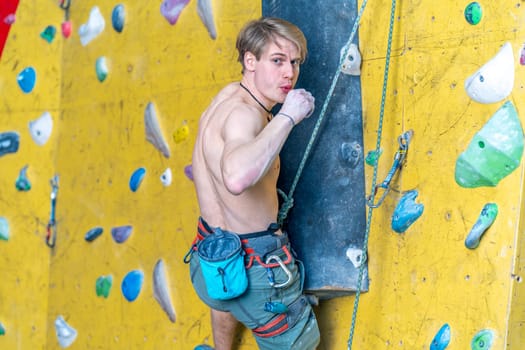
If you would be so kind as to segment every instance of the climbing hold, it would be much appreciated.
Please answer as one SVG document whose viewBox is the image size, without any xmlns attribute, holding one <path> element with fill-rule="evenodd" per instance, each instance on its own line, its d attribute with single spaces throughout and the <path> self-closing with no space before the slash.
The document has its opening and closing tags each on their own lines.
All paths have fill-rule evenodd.
<svg viewBox="0 0 525 350">
<path fill-rule="evenodd" d="M 525 65 L 525 45 L 524 45 L 521 50 L 520 55 L 520 63 L 521 65 Z"/>
<path fill-rule="evenodd" d="M 366 164 L 371 166 L 375 166 L 377 163 L 383 151 L 380 148 L 379 152 L 376 150 L 372 150 L 368 152 L 365 160 Z"/>
<path fill-rule="evenodd" d="M 37 144 L 41 146 L 45 144 L 48 140 L 52 132 L 53 126 L 53 121 L 50 113 L 46 111 L 37 119 L 29 122 L 29 130 L 32 138 Z"/>
<path fill-rule="evenodd" d="M 342 73 L 355 76 L 359 76 L 361 73 L 360 69 L 361 63 L 361 55 L 358 48 L 357 44 L 352 43 L 348 48 L 347 54 L 343 61 L 341 68 Z M 341 49 L 341 55 L 344 55 L 346 46 Z"/>
<path fill-rule="evenodd" d="M 88 21 L 80 26 L 78 34 L 79 34 L 82 46 L 86 46 L 90 42 L 102 33 L 105 27 L 105 21 L 98 7 L 96 5 L 91 9 Z"/>
<path fill-rule="evenodd" d="M 176 23 L 182 11 L 186 6 L 190 0 L 164 0 L 161 5 L 161 13 L 168 21 L 172 26 Z"/>
<path fill-rule="evenodd" d="M 132 270 L 125 276 L 122 282 L 121 287 L 122 292 L 127 301 L 133 302 L 137 298 L 140 293 L 142 287 L 144 276 L 143 272 L 139 270 Z"/>
<path fill-rule="evenodd" d="M 103 82 L 106 78 L 108 74 L 108 67 L 107 60 L 105 56 L 100 56 L 96 61 L 95 67 L 97 78 L 100 82 Z"/>
<path fill-rule="evenodd" d="M 363 263 L 365 259 L 364 256 L 363 251 L 361 248 L 349 247 L 346 251 L 346 255 L 347 257 L 356 269 L 358 269 Z"/>
<path fill-rule="evenodd" d="M 160 177 L 160 179 L 162 183 L 164 186 L 168 186 L 171 184 L 172 180 L 172 172 L 170 168 L 167 168 L 162 174 Z"/>
<path fill-rule="evenodd" d="M 353 169 L 358 165 L 361 158 L 362 151 L 359 143 L 354 141 L 353 143 L 344 142 L 341 144 L 340 151 L 340 156 L 346 166 Z"/>
<path fill-rule="evenodd" d="M 72 32 L 72 22 L 69 20 L 62 22 L 61 27 L 61 31 L 64 38 L 69 38 Z"/>
<path fill-rule="evenodd" d="M 498 208 L 497 204 L 493 203 L 487 203 L 483 208 L 479 217 L 469 233 L 465 241 L 465 246 L 470 249 L 474 249 L 478 247 L 482 236 L 487 229 L 492 225 L 496 218 L 498 213 Z"/>
<path fill-rule="evenodd" d="M 129 186 L 132 192 L 136 192 L 142 182 L 146 172 L 145 168 L 141 167 L 134 171 L 131 177 L 129 182 Z"/>
<path fill-rule="evenodd" d="M 168 288 L 167 274 L 166 273 L 164 263 L 162 259 L 159 259 L 156 264 L 154 268 L 153 277 L 153 284 L 154 296 L 157 301 L 168 316 L 170 321 L 174 323 L 176 321 L 176 317 L 175 313 Z"/>
<path fill-rule="evenodd" d="M 6 218 L 2 217 L 0 217 L 0 240 L 5 240 L 6 242 L 9 238 L 9 224 Z"/>
<path fill-rule="evenodd" d="M 15 183 L 15 186 L 18 191 L 29 191 L 31 188 L 31 184 L 28 178 L 27 177 L 27 171 L 28 165 L 26 165 L 19 171 L 19 175 Z"/>
<path fill-rule="evenodd" d="M 106 276 L 100 276 L 96 281 L 96 292 L 97 296 L 101 296 L 105 298 L 108 298 L 110 291 L 112 287 L 113 278 L 111 274 Z"/>
<path fill-rule="evenodd" d="M 56 29 L 54 26 L 50 25 L 49 25 L 41 32 L 40 36 L 49 43 L 51 43 L 52 42 L 54 38 L 56 33 Z"/>
<path fill-rule="evenodd" d="M 471 342 L 471 349 L 474 350 L 490 350 L 490 347 L 491 349 L 493 343 L 494 333 L 492 330 L 485 329 L 478 332 L 473 338 Z"/>
<path fill-rule="evenodd" d="M 3 21 L 4 21 L 5 24 L 10 25 L 14 24 L 16 20 L 16 17 L 14 13 L 11 13 L 6 16 Z"/>
<path fill-rule="evenodd" d="M 112 25 L 115 31 L 119 33 L 121 33 L 124 27 L 125 19 L 125 10 L 124 5 L 120 4 L 116 6 L 115 6 L 112 12 Z"/>
<path fill-rule="evenodd" d="M 511 44 L 507 42 L 502 47 L 496 55 L 471 76 L 466 79 L 465 84 L 465 89 L 469 97 L 476 102 L 488 104 L 497 102 L 502 100 L 509 96 L 512 91 L 514 83 L 514 58 Z"/>
<path fill-rule="evenodd" d="M 90 229 L 85 235 L 85 240 L 89 242 L 93 241 L 94 240 L 100 236 L 103 232 L 103 228 L 101 227 L 97 227 Z"/>
<path fill-rule="evenodd" d="M 193 349 L 196 350 L 214 350 L 214 348 L 210 346 L 205 344 L 202 344 L 197 346 Z"/>
<path fill-rule="evenodd" d="M 165 140 L 161 130 L 154 104 L 151 102 L 149 102 L 145 110 L 144 116 L 146 139 L 154 145 L 166 158 L 170 158 L 170 151 L 169 146 Z"/>
<path fill-rule="evenodd" d="M 211 39 L 215 40 L 217 36 L 213 15 L 211 0 L 197 0 L 197 8 L 198 14 L 201 20 L 205 26 Z"/>
<path fill-rule="evenodd" d="M 472 2 L 466 6 L 464 13 L 465 18 L 469 24 L 474 25 L 478 24 L 481 21 L 482 17 L 482 10 L 481 5 L 477 2 Z"/>
<path fill-rule="evenodd" d="M 491 118 L 479 132 L 475 134 L 466 151 L 461 154 L 456 161 L 455 178 L 456 181 L 461 187 L 472 188 L 483 186 L 496 186 L 499 181 L 511 173 L 519 166 L 524 148 L 523 131 L 516 109 L 510 101 L 507 101 Z"/>
<path fill-rule="evenodd" d="M 33 89 L 35 85 L 36 81 L 36 73 L 33 67 L 26 67 L 18 74 L 17 79 L 18 84 L 21 89 L 24 93 L 30 93 Z"/>
<path fill-rule="evenodd" d="M 122 243 L 124 242 L 128 239 L 131 234 L 133 229 L 131 225 L 124 225 L 126 226 L 113 227 L 111 231 L 112 236 L 115 242 L 118 243 Z"/>
<path fill-rule="evenodd" d="M 173 138 L 176 144 L 180 143 L 184 141 L 188 138 L 189 134 L 189 126 L 188 126 L 186 121 L 184 121 L 182 126 L 177 129 L 173 134 Z"/>
<path fill-rule="evenodd" d="M 0 156 L 2 156 L 9 153 L 14 153 L 18 151 L 19 145 L 19 134 L 16 132 L 3 132 L 5 133 L 0 133 Z"/>
<path fill-rule="evenodd" d="M 195 179 L 193 177 L 192 164 L 190 164 L 186 166 L 185 165 L 184 172 L 186 176 L 186 177 L 192 181 Z"/>
<path fill-rule="evenodd" d="M 5 328 L 1 322 L 0 324 L 0 336 L 6 335 L 5 334 Z"/>
<path fill-rule="evenodd" d="M 424 204 L 415 204 L 415 199 L 418 195 L 418 190 L 412 190 L 407 192 L 406 192 L 400 200 L 395 209 L 392 218 L 392 228 L 395 232 L 400 233 L 405 232 L 411 224 L 417 220 L 422 214 L 424 209 Z"/>
<path fill-rule="evenodd" d="M 440 329 L 433 339 L 430 346 L 430 350 L 442 350 L 446 349 L 450 342 L 451 336 L 450 327 L 449 325 L 445 323 Z"/>
<path fill-rule="evenodd" d="M 70 346 L 76 339 L 77 335 L 77 331 L 69 325 L 66 322 L 60 314 L 55 321 L 55 328 L 57 337 L 59 343 L 62 348 L 66 348 Z"/>
</svg>

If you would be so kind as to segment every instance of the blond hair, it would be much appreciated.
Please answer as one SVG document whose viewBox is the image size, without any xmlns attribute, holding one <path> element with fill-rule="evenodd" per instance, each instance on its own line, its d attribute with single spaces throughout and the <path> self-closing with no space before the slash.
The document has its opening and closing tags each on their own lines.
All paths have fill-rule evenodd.
<svg viewBox="0 0 525 350">
<path fill-rule="evenodd" d="M 301 64 L 305 60 L 307 53 L 307 45 L 305 36 L 297 26 L 285 20 L 272 17 L 264 17 L 248 22 L 241 30 L 237 38 L 236 45 L 238 52 L 238 60 L 243 67 L 244 73 L 244 57 L 247 51 L 255 55 L 256 59 L 259 60 L 266 46 L 271 42 L 276 42 L 277 36 L 290 41 L 298 48 L 300 54 Z"/>
</svg>

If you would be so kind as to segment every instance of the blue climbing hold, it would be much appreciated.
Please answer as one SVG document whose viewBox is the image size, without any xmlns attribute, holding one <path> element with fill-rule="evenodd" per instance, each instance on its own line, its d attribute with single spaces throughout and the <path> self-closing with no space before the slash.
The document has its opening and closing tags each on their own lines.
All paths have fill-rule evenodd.
<svg viewBox="0 0 525 350">
<path fill-rule="evenodd" d="M 141 184 L 146 172 L 145 168 L 142 167 L 135 170 L 130 179 L 129 184 L 130 188 L 132 192 L 136 192 L 140 185 Z"/>
<path fill-rule="evenodd" d="M 115 30 L 119 33 L 122 32 L 124 26 L 125 18 L 125 10 L 123 4 L 118 4 L 120 5 L 115 6 L 112 13 L 112 25 Z"/>
<path fill-rule="evenodd" d="M 94 240 L 98 237 L 103 233 L 103 228 L 101 227 L 96 227 L 91 229 L 86 233 L 85 238 L 86 241 L 90 242 Z"/>
<path fill-rule="evenodd" d="M 415 199 L 418 195 L 418 190 L 412 190 L 407 192 L 406 192 L 400 200 L 394 211 L 392 218 L 392 229 L 398 233 L 402 233 L 406 231 L 412 223 L 416 221 L 422 214 L 424 209 L 424 205 L 415 203 Z"/>
<path fill-rule="evenodd" d="M 3 132 L 5 133 L 0 133 L 0 156 L 2 156 L 9 153 L 14 153 L 18 151 L 20 141 L 19 140 L 19 134 L 16 132 Z"/>
<path fill-rule="evenodd" d="M 35 85 L 36 79 L 36 73 L 33 67 L 27 67 L 21 71 L 17 77 L 17 81 L 21 89 L 24 93 L 30 93 L 33 89 Z"/>
<path fill-rule="evenodd" d="M 483 208 L 478 219 L 472 228 L 467 237 L 465 241 L 465 246 L 470 249 L 474 249 L 478 247 L 482 236 L 487 229 L 492 225 L 496 218 L 498 213 L 498 208 L 497 204 L 493 203 L 487 203 Z"/>
<path fill-rule="evenodd" d="M 139 270 L 131 270 L 125 277 L 122 282 L 121 286 L 122 292 L 127 301 L 133 302 L 137 298 L 140 293 L 142 286 L 144 278 L 144 273 Z"/>
<path fill-rule="evenodd" d="M 430 346 L 430 350 L 443 350 L 447 348 L 451 339 L 450 327 L 448 324 L 444 324 L 437 333 L 432 341 Z"/>
<path fill-rule="evenodd" d="M 196 350 L 214 350 L 214 348 L 208 345 L 202 344 L 197 346 L 193 349 Z"/>
</svg>

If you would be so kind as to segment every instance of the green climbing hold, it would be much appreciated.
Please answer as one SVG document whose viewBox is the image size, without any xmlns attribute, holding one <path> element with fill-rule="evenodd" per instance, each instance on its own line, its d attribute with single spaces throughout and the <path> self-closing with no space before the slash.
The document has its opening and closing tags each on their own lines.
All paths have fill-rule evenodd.
<svg viewBox="0 0 525 350">
<path fill-rule="evenodd" d="M 465 9 L 464 15 L 468 23 L 472 25 L 476 25 L 481 21 L 482 17 L 482 10 L 481 5 L 477 2 L 471 2 Z"/>
<path fill-rule="evenodd" d="M 112 286 L 113 279 L 111 275 L 107 275 L 109 276 L 101 276 L 97 279 L 96 284 L 96 292 L 97 296 L 102 296 L 106 299 L 108 297 Z"/>
<path fill-rule="evenodd" d="M 0 323 L 0 336 L 6 335 L 5 334 L 5 329 L 2 323 Z"/>
<path fill-rule="evenodd" d="M 366 164 L 370 166 L 375 166 L 377 163 L 382 153 L 382 149 L 380 149 L 379 152 L 376 150 L 372 150 L 368 152 L 366 157 L 365 160 Z"/>
<path fill-rule="evenodd" d="M 511 173 L 519 166 L 524 149 L 523 130 L 516 109 L 510 101 L 507 101 L 491 118 L 479 132 L 475 134 L 466 151 L 461 154 L 456 161 L 455 176 L 456 182 L 461 186 L 467 188 L 474 188 L 484 186 L 489 186 L 494 187 L 505 177 Z"/>
<path fill-rule="evenodd" d="M 488 350 L 492 347 L 493 341 L 494 336 L 493 331 L 485 329 L 486 330 L 482 330 L 476 334 L 473 338 L 471 342 L 471 349 L 474 350 Z"/>
</svg>

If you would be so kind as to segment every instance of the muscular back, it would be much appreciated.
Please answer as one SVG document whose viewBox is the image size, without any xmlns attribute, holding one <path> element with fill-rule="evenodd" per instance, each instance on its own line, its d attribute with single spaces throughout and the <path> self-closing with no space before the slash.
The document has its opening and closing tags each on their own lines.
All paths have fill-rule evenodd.
<svg viewBox="0 0 525 350">
<path fill-rule="evenodd" d="M 192 162 L 194 181 L 202 217 L 213 227 L 218 227 L 238 233 L 246 233 L 265 230 L 271 222 L 275 222 L 278 208 L 276 185 L 279 172 L 279 158 L 275 157 L 261 178 L 254 184 L 249 186 L 240 193 L 235 194 L 230 190 L 225 182 L 225 170 L 228 166 L 230 159 L 225 152 L 232 153 L 257 139 L 259 143 L 264 144 L 264 140 L 259 140 L 261 133 L 267 124 L 267 116 L 257 108 L 248 103 L 239 92 L 240 87 L 238 83 L 232 83 L 224 88 L 215 98 L 200 119 L 198 136 L 195 143 Z M 257 158 L 250 161 L 257 162 Z M 239 172 L 247 169 L 238 169 Z"/>
</svg>

